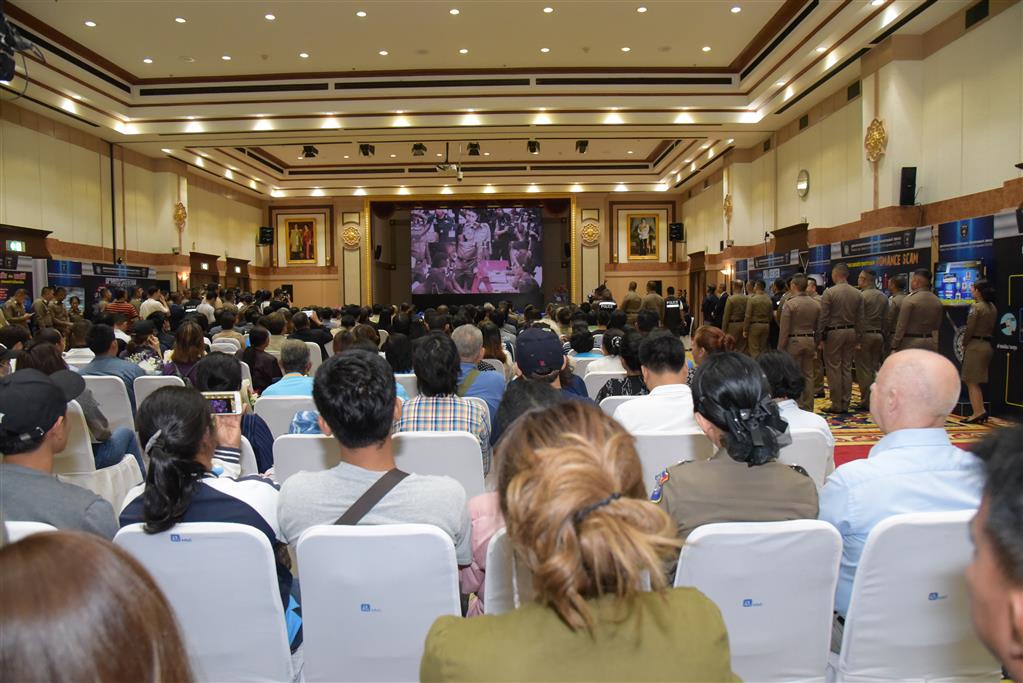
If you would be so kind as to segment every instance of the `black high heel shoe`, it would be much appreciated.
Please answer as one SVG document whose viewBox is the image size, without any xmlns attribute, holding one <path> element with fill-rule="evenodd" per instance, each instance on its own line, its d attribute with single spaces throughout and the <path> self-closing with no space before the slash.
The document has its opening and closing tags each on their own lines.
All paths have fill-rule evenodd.
<svg viewBox="0 0 1023 683">
<path fill-rule="evenodd" d="M 977 415 L 967 418 L 962 421 L 965 424 L 984 424 L 988 421 L 989 417 L 988 413 L 986 411 Z"/>
</svg>

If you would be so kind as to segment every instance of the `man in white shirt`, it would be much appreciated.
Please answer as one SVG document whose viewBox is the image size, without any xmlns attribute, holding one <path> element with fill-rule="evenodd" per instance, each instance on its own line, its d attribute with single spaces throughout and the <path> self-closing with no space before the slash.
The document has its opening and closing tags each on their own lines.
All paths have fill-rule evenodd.
<svg viewBox="0 0 1023 683">
<path fill-rule="evenodd" d="M 800 397 L 806 381 L 791 355 L 782 351 L 773 350 L 761 354 L 757 361 L 766 376 L 771 387 L 771 394 L 783 419 L 788 423 L 790 432 L 794 430 L 814 429 L 821 432 L 830 448 L 834 449 L 835 439 L 829 425 L 823 417 L 815 413 L 800 409 L 796 402 Z M 834 469 L 833 461 L 828 472 Z"/>
<path fill-rule="evenodd" d="M 170 312 L 162 293 L 159 288 L 154 286 L 148 289 L 148 297 L 145 301 L 141 303 L 139 315 L 141 319 L 146 320 L 153 312 L 162 312 L 169 316 Z"/>
<path fill-rule="evenodd" d="M 217 298 L 215 290 L 210 290 L 203 301 L 196 308 L 196 313 L 203 315 L 207 318 L 209 324 L 213 325 L 215 321 L 215 315 Z"/>
<path fill-rule="evenodd" d="M 614 413 L 614 418 L 630 433 L 684 433 L 701 431 L 694 418 L 694 407 L 691 390 L 687 385 L 688 372 L 684 347 L 680 339 L 668 331 L 664 330 L 651 333 L 641 344 L 639 354 L 644 382 L 651 392 L 647 396 L 641 396 L 621 404 Z"/>
</svg>

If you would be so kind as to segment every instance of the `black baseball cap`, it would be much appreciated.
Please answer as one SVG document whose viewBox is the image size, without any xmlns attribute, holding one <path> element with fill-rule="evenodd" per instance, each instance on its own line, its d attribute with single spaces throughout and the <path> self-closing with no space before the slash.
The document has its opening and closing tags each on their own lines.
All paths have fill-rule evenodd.
<svg viewBox="0 0 1023 683">
<path fill-rule="evenodd" d="M 559 337 L 551 331 L 537 328 L 529 328 L 520 333 L 516 339 L 515 350 L 515 361 L 524 375 L 545 374 L 560 371 L 564 363 L 564 355 Z"/>
<path fill-rule="evenodd" d="M 66 412 L 68 402 L 78 397 L 85 389 L 84 378 L 71 370 L 62 370 L 49 375 L 34 369 L 22 369 L 0 379 L 0 429 L 6 438 L 19 438 L 25 441 L 39 441 Z"/>
</svg>

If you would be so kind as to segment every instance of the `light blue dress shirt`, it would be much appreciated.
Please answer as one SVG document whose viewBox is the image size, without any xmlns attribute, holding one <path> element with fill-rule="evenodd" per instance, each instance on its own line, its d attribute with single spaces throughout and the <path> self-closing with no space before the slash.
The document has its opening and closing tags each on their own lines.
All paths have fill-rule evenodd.
<svg viewBox="0 0 1023 683">
<path fill-rule="evenodd" d="M 96 356 L 91 362 L 81 367 L 79 371 L 81 375 L 98 375 L 119 377 L 124 383 L 133 413 L 137 410 L 133 384 L 135 379 L 146 374 L 139 366 L 117 357 L 109 356 Z"/>
<path fill-rule="evenodd" d="M 479 373 L 473 383 L 463 397 L 477 397 L 483 399 L 487 405 L 492 425 L 506 387 L 504 373 L 497 371 L 492 372 L 488 371 Z M 468 373 L 476 368 L 475 364 L 461 362 L 458 380 L 459 385 L 463 381 Z"/>
<path fill-rule="evenodd" d="M 295 373 L 290 373 L 285 375 L 276 382 L 267 387 L 260 396 L 305 396 L 312 397 L 313 383 L 313 378 L 308 376 Z"/>
<path fill-rule="evenodd" d="M 835 526 L 843 537 L 843 552 L 837 589 L 835 610 L 842 616 L 847 614 L 854 576 L 868 536 L 873 527 L 890 516 L 905 513 L 975 509 L 979 506 L 984 477 L 981 463 L 975 456 L 951 444 L 946 432 L 939 428 L 899 430 L 886 435 L 871 450 L 867 458 L 850 462 L 838 468 L 827 480 L 821 492 L 819 518 Z"/>
</svg>

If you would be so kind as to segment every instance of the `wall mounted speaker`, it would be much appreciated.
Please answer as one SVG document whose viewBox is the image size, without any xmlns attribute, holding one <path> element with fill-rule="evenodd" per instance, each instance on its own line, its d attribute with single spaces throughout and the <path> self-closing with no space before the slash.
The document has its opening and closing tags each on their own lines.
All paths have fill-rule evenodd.
<svg viewBox="0 0 1023 683">
<path fill-rule="evenodd" d="M 902 167 L 901 171 L 900 188 L 900 206 L 913 206 L 915 203 L 916 189 L 916 179 L 917 167 Z"/>
<path fill-rule="evenodd" d="M 684 230 L 684 224 L 679 222 L 669 223 L 669 239 L 672 241 L 685 241 Z"/>
<path fill-rule="evenodd" d="M 382 245 L 379 244 L 375 246 L 374 253 L 374 259 L 378 261 L 381 259 L 382 249 Z"/>
</svg>

